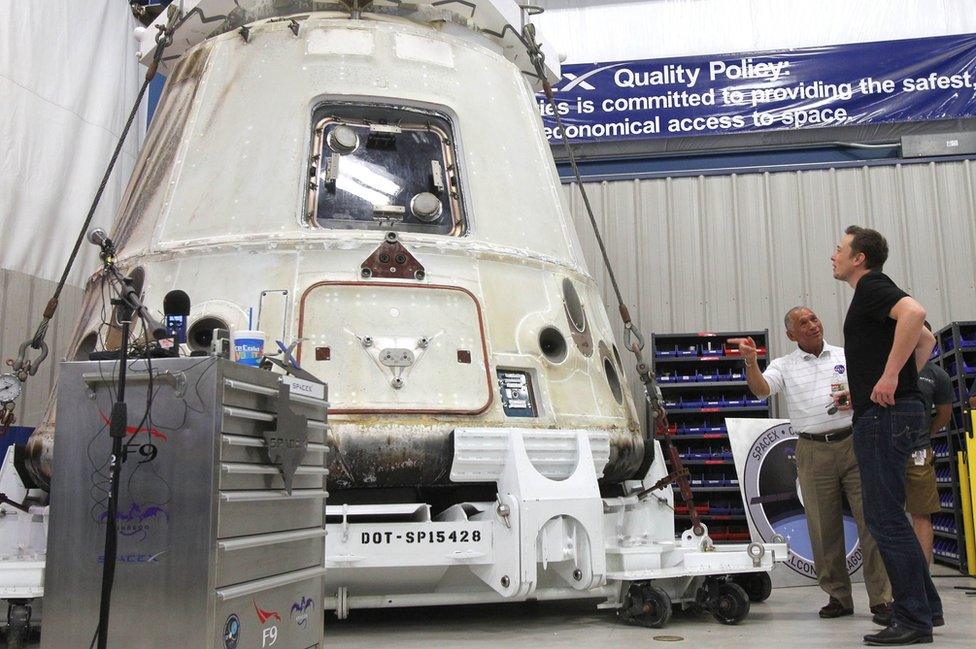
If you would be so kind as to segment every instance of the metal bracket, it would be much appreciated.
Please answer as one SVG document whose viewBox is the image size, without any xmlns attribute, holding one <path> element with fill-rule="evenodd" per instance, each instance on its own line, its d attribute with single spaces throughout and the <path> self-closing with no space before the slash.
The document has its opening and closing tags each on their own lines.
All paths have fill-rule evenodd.
<svg viewBox="0 0 976 649">
<path fill-rule="evenodd" d="M 396 232 L 387 232 L 385 239 L 361 265 L 361 277 L 366 278 L 387 278 L 423 280 L 426 275 L 425 268 L 400 242 Z"/>
<path fill-rule="evenodd" d="M 293 479 L 297 469 L 305 455 L 308 446 L 307 435 L 308 420 L 305 415 L 297 414 L 291 410 L 291 389 L 287 383 L 279 381 L 277 397 L 277 410 L 274 429 L 265 429 L 264 436 L 270 461 L 278 468 L 283 478 L 286 492 L 291 496 Z"/>
</svg>

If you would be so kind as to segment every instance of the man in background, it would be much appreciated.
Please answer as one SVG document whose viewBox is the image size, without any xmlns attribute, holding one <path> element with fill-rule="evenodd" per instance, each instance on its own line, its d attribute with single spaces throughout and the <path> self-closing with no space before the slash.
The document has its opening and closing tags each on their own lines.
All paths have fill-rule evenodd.
<svg viewBox="0 0 976 649">
<path fill-rule="evenodd" d="M 844 528 L 843 502 L 845 494 L 857 526 L 864 563 L 864 577 L 871 613 L 890 617 L 892 592 L 879 551 L 867 528 L 862 510 L 861 481 L 851 435 L 852 408 L 849 402 L 833 408 L 832 393 L 847 397 L 847 373 L 844 349 L 825 343 L 822 323 L 810 308 L 799 306 L 789 310 L 784 319 L 787 337 L 798 345 L 791 354 L 772 360 L 764 373 L 758 369 L 756 343 L 750 338 L 730 339 L 730 343 L 737 344 L 745 365 L 747 382 L 751 391 L 760 399 L 783 392 L 786 399 L 792 428 L 797 433 L 796 456 L 797 474 L 810 537 L 817 583 L 829 596 L 828 603 L 819 610 L 819 617 L 828 619 L 851 615 L 854 611 L 851 580 L 848 572 Z"/>
<path fill-rule="evenodd" d="M 932 564 L 934 535 L 931 514 L 938 513 L 941 508 L 937 488 L 934 464 L 934 454 L 931 444 L 931 436 L 937 433 L 947 425 L 951 416 L 951 405 L 954 397 L 950 377 L 943 369 L 930 360 L 919 372 L 919 387 L 926 416 L 930 417 L 928 426 L 920 431 L 907 464 L 906 487 L 906 511 L 911 515 L 914 531 L 928 563 Z M 929 332 L 931 328 L 927 321 L 923 324 Z"/>
<path fill-rule="evenodd" d="M 942 616 L 942 604 L 930 575 L 925 557 L 904 511 L 906 468 L 916 437 L 927 425 L 918 384 L 918 370 L 926 364 L 936 341 L 924 327 L 925 309 L 881 271 L 889 253 L 887 243 L 880 232 L 850 225 L 831 256 L 834 278 L 848 283 L 855 291 L 844 321 L 845 347 L 851 396 L 854 409 L 853 426 L 854 448 L 862 478 L 862 497 L 866 523 L 876 541 L 887 570 L 895 600 L 890 624 L 878 633 L 866 635 L 863 639 L 869 645 L 901 645 L 932 642 L 932 627 Z"/>
</svg>

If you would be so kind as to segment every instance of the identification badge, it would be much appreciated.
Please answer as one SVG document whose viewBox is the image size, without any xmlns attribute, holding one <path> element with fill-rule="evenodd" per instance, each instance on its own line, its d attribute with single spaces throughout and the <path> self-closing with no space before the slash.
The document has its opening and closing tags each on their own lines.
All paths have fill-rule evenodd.
<svg viewBox="0 0 976 649">
<path fill-rule="evenodd" d="M 926 459 L 926 449 L 921 449 L 913 452 L 912 455 L 915 466 L 924 466 Z"/>
</svg>

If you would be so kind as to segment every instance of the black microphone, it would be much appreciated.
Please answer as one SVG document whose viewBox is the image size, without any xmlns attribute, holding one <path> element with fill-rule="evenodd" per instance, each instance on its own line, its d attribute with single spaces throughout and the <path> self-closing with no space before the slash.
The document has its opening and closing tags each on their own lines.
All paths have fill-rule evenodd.
<svg viewBox="0 0 976 649">
<path fill-rule="evenodd" d="M 186 343 L 186 328 L 187 320 L 190 310 L 190 298 L 183 290 L 171 290 L 164 296 L 163 305 L 166 326 L 170 335 L 176 339 L 178 343 Z"/>
</svg>

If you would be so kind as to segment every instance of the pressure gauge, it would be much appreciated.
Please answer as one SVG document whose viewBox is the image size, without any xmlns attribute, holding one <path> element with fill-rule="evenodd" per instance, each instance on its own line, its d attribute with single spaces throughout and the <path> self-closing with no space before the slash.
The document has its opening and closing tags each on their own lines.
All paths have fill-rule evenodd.
<svg viewBox="0 0 976 649">
<path fill-rule="evenodd" d="M 17 399 L 22 392 L 22 383 L 16 375 L 11 373 L 8 373 L 0 375 L 0 405 L 11 403 Z"/>
</svg>

